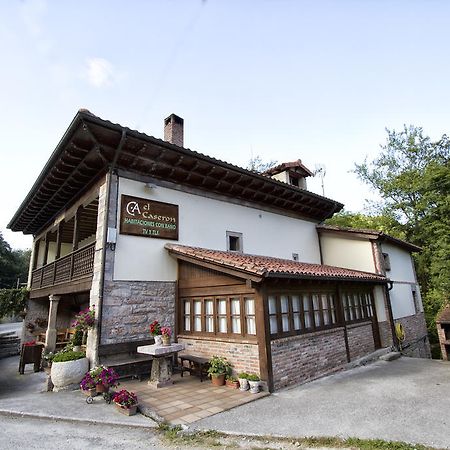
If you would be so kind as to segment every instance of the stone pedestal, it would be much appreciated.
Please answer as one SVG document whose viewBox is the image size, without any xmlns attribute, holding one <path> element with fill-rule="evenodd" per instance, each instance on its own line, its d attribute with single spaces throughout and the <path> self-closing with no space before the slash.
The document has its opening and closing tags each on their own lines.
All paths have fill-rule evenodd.
<svg viewBox="0 0 450 450">
<path fill-rule="evenodd" d="M 155 345 L 139 346 L 137 348 L 137 352 L 151 355 L 153 356 L 151 374 L 148 384 L 154 388 L 161 388 L 173 384 L 172 377 L 171 363 L 170 359 L 173 354 L 182 350 L 184 350 L 184 345 L 175 343 L 168 346 L 159 346 Z"/>
</svg>

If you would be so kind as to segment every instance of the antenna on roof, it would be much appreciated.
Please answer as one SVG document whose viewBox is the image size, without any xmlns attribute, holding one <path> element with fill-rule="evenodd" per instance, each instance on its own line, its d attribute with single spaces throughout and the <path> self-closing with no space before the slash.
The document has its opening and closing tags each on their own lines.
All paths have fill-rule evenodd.
<svg viewBox="0 0 450 450">
<path fill-rule="evenodd" d="M 322 195 L 325 196 L 324 183 L 324 178 L 326 174 L 326 166 L 323 164 L 316 164 L 314 169 L 313 174 L 314 177 L 318 175 L 321 179 Z"/>
</svg>

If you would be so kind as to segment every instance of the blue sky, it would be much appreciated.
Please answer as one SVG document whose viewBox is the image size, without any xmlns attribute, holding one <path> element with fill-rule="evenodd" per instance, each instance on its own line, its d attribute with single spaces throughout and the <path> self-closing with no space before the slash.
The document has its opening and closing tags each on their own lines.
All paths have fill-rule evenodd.
<svg viewBox="0 0 450 450">
<path fill-rule="evenodd" d="M 0 123 L 2 160 L 0 230 L 14 248 L 25 248 L 31 246 L 31 238 L 7 231 L 6 226 L 28 191 L 78 109 L 85 108 L 102 117 L 161 138 L 163 133 L 163 119 L 173 112 L 185 118 L 185 147 L 240 165 L 245 165 L 252 154 L 282 162 L 300 158 L 313 170 L 318 163 L 326 166 L 325 195 L 345 204 L 348 210 L 359 211 L 371 193 L 351 172 L 353 164 L 375 156 L 385 139 L 385 128 L 401 129 L 405 123 L 422 126 L 427 134 L 436 139 L 447 132 L 450 122 L 449 1 L 381 0 L 299 1 L 289 0 L 229 0 L 89 1 L 12 0 L 0 2 L 0 48 L 2 56 L 0 75 Z M 311 190 L 321 194 L 320 182 L 317 177 L 308 184 Z"/>
</svg>

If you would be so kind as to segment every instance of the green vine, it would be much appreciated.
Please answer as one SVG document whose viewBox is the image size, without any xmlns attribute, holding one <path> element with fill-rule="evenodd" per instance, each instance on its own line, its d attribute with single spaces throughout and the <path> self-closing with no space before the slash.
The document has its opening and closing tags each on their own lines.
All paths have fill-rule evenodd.
<svg viewBox="0 0 450 450">
<path fill-rule="evenodd" d="M 21 289 L 0 289 L 0 318 L 11 315 L 16 315 L 23 311 L 26 308 L 29 292 L 25 287 Z"/>
</svg>

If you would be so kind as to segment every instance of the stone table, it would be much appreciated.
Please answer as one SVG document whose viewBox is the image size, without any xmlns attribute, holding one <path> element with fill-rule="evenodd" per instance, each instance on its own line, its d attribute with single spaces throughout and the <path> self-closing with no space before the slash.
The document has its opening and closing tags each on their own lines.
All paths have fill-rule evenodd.
<svg viewBox="0 0 450 450">
<path fill-rule="evenodd" d="M 153 356 L 152 366 L 150 379 L 148 383 L 152 388 L 159 388 L 173 384 L 171 364 L 171 356 L 175 353 L 184 350 L 184 344 L 174 343 L 168 346 L 160 345 L 153 345 L 137 346 L 137 352 Z"/>
</svg>

